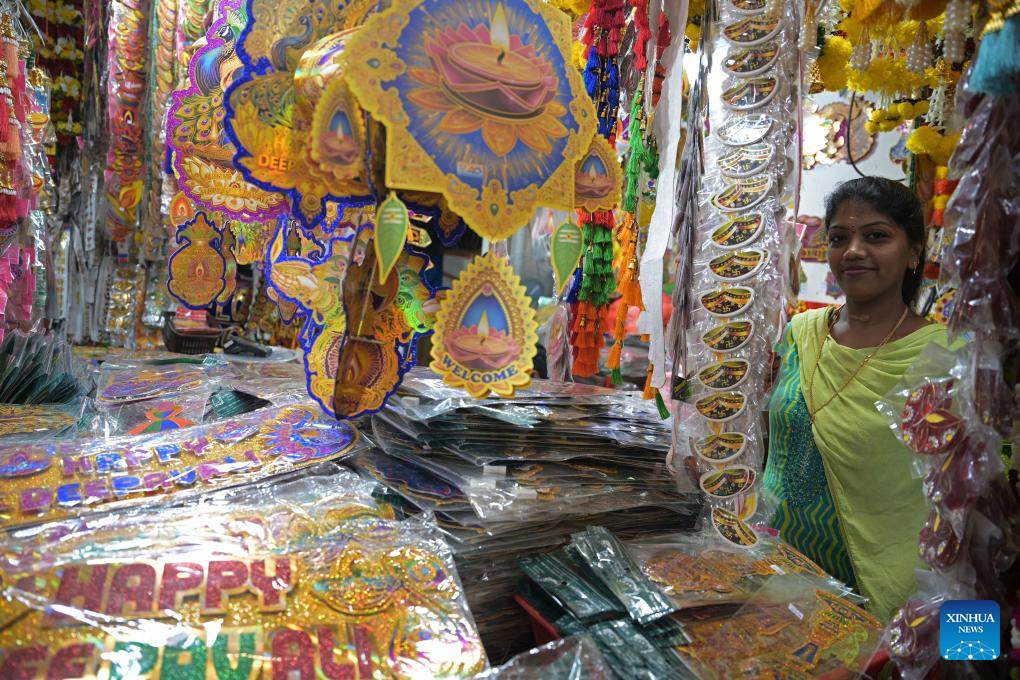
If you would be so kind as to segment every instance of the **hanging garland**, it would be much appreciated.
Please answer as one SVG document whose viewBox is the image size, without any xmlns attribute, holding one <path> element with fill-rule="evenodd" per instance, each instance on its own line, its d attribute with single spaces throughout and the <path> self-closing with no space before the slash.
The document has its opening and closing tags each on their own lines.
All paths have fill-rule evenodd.
<svg viewBox="0 0 1020 680">
<path fill-rule="evenodd" d="M 604 343 L 605 321 L 610 295 L 615 286 L 613 275 L 613 231 L 616 223 L 612 211 L 590 212 L 578 210 L 578 222 L 582 228 L 585 245 L 581 271 L 580 286 L 576 294 L 577 302 L 574 306 L 571 343 L 574 349 L 573 372 L 575 376 L 591 376 L 597 373 L 600 353 Z M 598 123 L 598 133 L 614 148 L 619 104 L 619 76 L 617 59 L 625 21 L 624 0 L 595 0 L 584 22 L 584 38 L 587 60 L 584 72 L 585 88 L 595 105 Z"/>
<path fill-rule="evenodd" d="M 616 263 L 617 277 L 617 288 L 621 295 L 614 331 L 614 343 L 607 360 L 607 368 L 611 368 L 613 384 L 619 385 L 623 382 L 620 367 L 622 349 L 626 334 L 626 325 L 631 307 L 644 311 L 639 281 L 639 247 L 640 235 L 637 216 L 640 183 L 643 171 L 654 177 L 658 169 L 658 160 L 653 147 L 645 142 L 647 123 L 643 102 L 644 81 L 642 77 L 630 108 L 629 138 L 630 152 L 625 168 L 625 188 L 623 205 L 624 217 L 616 232 L 618 251 Z"/>
</svg>

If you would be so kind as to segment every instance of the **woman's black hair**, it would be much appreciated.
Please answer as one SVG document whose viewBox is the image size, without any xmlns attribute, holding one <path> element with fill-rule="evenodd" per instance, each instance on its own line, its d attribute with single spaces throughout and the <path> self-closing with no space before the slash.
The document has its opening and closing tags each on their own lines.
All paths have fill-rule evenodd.
<svg viewBox="0 0 1020 680">
<path fill-rule="evenodd" d="M 842 182 L 825 199 L 825 229 L 829 229 L 831 222 L 840 206 L 847 201 L 858 201 L 866 203 L 876 211 L 888 218 L 904 230 L 910 244 L 921 246 L 917 267 L 906 271 L 902 286 L 903 301 L 908 305 L 912 304 L 921 286 L 925 261 L 924 252 L 926 238 L 922 204 L 915 194 L 902 183 L 882 177 L 867 176 Z"/>
</svg>

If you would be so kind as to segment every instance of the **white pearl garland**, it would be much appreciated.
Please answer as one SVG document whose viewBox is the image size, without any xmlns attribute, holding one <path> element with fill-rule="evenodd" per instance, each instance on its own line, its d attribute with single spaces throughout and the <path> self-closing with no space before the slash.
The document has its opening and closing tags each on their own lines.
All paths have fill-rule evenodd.
<svg viewBox="0 0 1020 680">
<path fill-rule="evenodd" d="M 970 14 L 967 0 L 950 0 L 946 9 L 943 28 L 944 39 L 943 44 L 943 55 L 948 63 L 963 63 L 965 56 L 966 32 L 969 24 Z"/>
<path fill-rule="evenodd" d="M 855 45 L 852 52 L 850 64 L 854 70 L 861 72 L 867 69 L 871 62 L 871 48 L 870 41 L 862 39 L 862 41 Z"/>
<path fill-rule="evenodd" d="M 906 64 L 908 69 L 915 73 L 922 73 L 927 69 L 931 67 L 933 63 L 931 49 L 925 28 L 923 24 L 914 41 L 908 48 L 906 52 Z"/>
<path fill-rule="evenodd" d="M 808 52 L 817 45 L 818 27 L 817 19 L 813 8 L 809 7 L 807 11 L 803 25 L 801 28 L 798 45 L 800 51 L 804 53 Z"/>
<path fill-rule="evenodd" d="M 940 84 L 935 88 L 929 101 L 929 111 L 926 117 L 929 124 L 938 127 L 944 126 L 951 113 L 952 103 L 947 94 L 945 82 L 940 82 Z"/>
</svg>

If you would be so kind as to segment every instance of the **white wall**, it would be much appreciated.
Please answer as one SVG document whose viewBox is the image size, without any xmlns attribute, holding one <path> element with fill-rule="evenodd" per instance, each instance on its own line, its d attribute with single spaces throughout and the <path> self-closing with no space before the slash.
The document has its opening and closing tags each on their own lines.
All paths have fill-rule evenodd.
<svg viewBox="0 0 1020 680">
<path fill-rule="evenodd" d="M 824 217 L 824 198 L 839 183 L 860 176 L 846 160 L 829 165 L 819 164 L 803 173 L 801 184 L 799 214 L 820 217 Z M 890 159 L 889 152 L 899 142 L 899 132 L 879 133 L 875 146 L 866 159 L 856 161 L 861 172 L 867 175 L 876 175 L 898 180 L 905 180 L 904 170 Z M 839 301 L 825 294 L 825 279 L 829 268 L 823 263 L 803 262 L 802 266 L 808 280 L 801 285 L 800 299 L 811 302 L 830 303 Z M 811 97 L 804 113 L 807 122 L 808 110 L 814 107 L 821 108 L 830 103 L 841 102 L 849 103 L 849 94 L 843 96 L 837 93 L 824 92 Z M 855 117 L 860 97 L 855 104 Z M 877 98 L 869 97 L 873 103 Z"/>
</svg>

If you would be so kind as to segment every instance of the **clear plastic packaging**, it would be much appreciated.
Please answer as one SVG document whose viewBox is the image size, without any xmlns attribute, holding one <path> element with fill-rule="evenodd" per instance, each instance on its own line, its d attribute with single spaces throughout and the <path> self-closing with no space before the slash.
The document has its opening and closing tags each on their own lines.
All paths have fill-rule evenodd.
<svg viewBox="0 0 1020 680">
<path fill-rule="evenodd" d="M 674 611 L 674 606 L 649 580 L 628 554 L 623 544 L 605 528 L 594 526 L 582 533 L 574 534 L 567 550 L 578 562 L 625 606 L 632 620 L 638 623 L 647 624 L 668 615 Z"/>
<path fill-rule="evenodd" d="M 881 638 L 882 628 L 880 622 L 850 601 L 831 592 L 819 580 L 804 576 L 787 575 L 772 578 L 733 615 L 715 619 L 687 623 L 684 628 L 692 638 L 691 644 L 681 648 L 684 659 L 699 677 L 708 680 L 720 680 L 743 676 L 819 677 L 840 671 L 853 677 L 866 667 Z"/>
<path fill-rule="evenodd" d="M 124 403 L 152 398 L 171 393 L 181 393 L 199 390 L 209 391 L 219 385 L 230 366 L 212 356 L 198 364 L 188 360 L 152 363 L 123 363 L 105 362 L 100 371 L 99 385 L 96 399 L 102 404 Z"/>
<path fill-rule="evenodd" d="M 521 560 L 521 566 L 527 576 L 562 608 L 580 621 L 585 623 L 619 616 L 626 611 L 621 604 L 582 577 L 571 559 L 564 553 L 558 551 L 550 554 L 532 556 Z"/>
<path fill-rule="evenodd" d="M 785 2 L 779 15 L 769 18 L 766 7 L 738 7 L 722 2 L 718 14 L 703 25 L 703 51 L 714 64 L 711 71 L 702 70 L 698 92 L 691 91 L 691 108 L 697 112 L 703 96 L 709 103 L 706 123 L 712 134 L 704 135 L 700 178 L 691 176 L 690 210 L 675 248 L 683 253 L 673 307 L 685 314 L 675 314 L 670 329 L 678 373 L 673 383 L 674 415 L 672 464 L 702 490 L 711 505 L 736 512 L 741 519 L 751 519 L 757 508 L 756 496 L 764 455 L 761 421 L 770 374 L 772 345 L 781 327 L 787 273 L 781 265 L 784 249 L 784 233 L 780 226 L 796 192 L 796 144 L 799 85 L 797 54 L 778 47 L 795 39 L 800 26 L 795 7 Z"/>
<path fill-rule="evenodd" d="M 78 434 L 79 430 L 78 426 L 82 418 L 83 402 L 74 402 L 66 405 L 54 404 L 34 405 L 12 404 L 0 404 L 0 445 L 9 445 L 15 443 L 43 440 L 55 440 L 70 437 Z"/>
<path fill-rule="evenodd" d="M 627 550 L 644 574 L 679 608 L 687 609 L 706 605 L 745 601 L 772 577 L 790 574 L 800 574 L 826 580 L 832 592 L 847 596 L 852 591 L 805 556 L 775 537 L 761 536 L 756 544 L 749 548 L 741 548 L 709 533 L 696 534 L 679 534 L 647 542 L 631 542 L 626 545 Z"/>
<path fill-rule="evenodd" d="M 44 333 L 38 330 L 28 333 L 14 331 L 7 333 L 0 344 L 0 404 L 66 404 L 74 401 L 88 391 L 90 384 L 85 365 L 72 354 L 69 343 L 63 338 L 54 333 Z"/>
<path fill-rule="evenodd" d="M 107 437 L 122 435 L 139 435 L 152 434 L 180 429 L 203 423 L 209 398 L 212 393 L 212 389 L 200 387 L 186 392 L 162 394 L 155 398 L 124 403 L 97 403 L 97 415 L 92 424 L 92 431 L 100 436 Z"/>
<path fill-rule="evenodd" d="M 478 674 L 471 680 L 532 680 L 538 678 L 545 680 L 616 680 L 614 676 L 595 643 L 587 635 L 576 635 L 557 640 L 518 655 L 503 665 Z"/>
<path fill-rule="evenodd" d="M 970 599 L 967 593 L 960 592 L 955 584 L 932 572 L 919 573 L 920 590 L 904 604 L 891 621 L 883 637 L 882 644 L 904 680 L 923 680 L 942 657 L 939 648 L 940 624 L 940 608 L 945 601 L 956 599 Z"/>
</svg>

